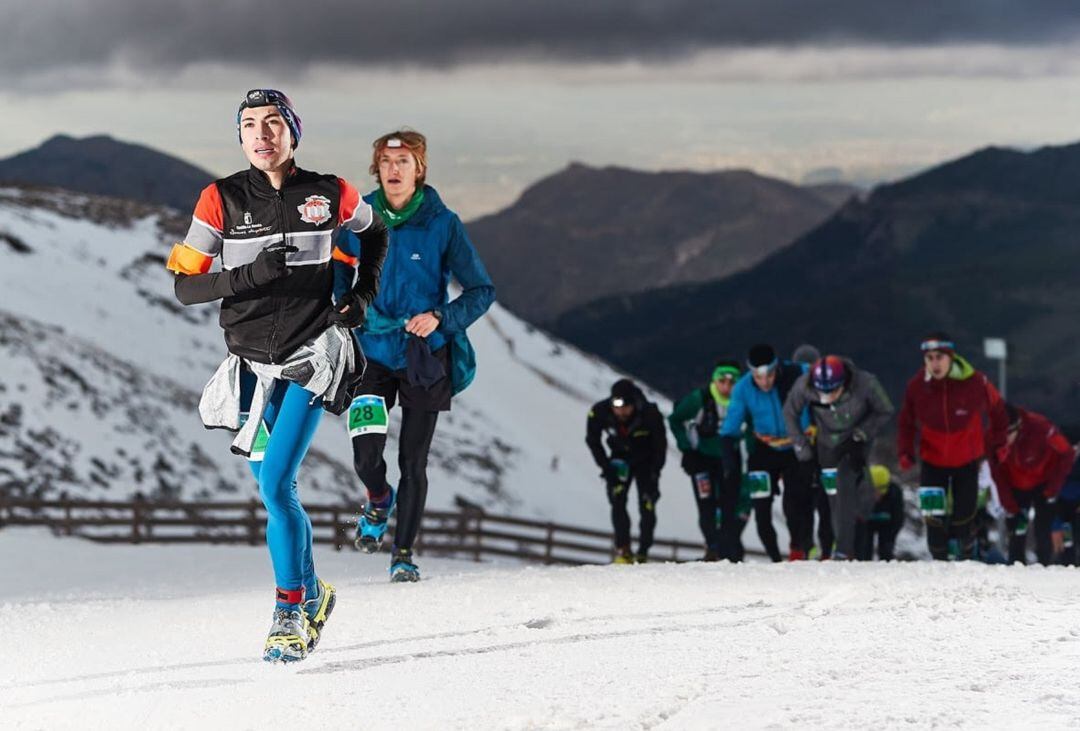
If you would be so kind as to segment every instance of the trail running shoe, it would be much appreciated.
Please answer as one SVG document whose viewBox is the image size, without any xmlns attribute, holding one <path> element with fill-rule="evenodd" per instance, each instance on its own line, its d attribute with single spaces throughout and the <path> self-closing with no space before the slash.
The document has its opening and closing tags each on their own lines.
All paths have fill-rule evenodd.
<svg viewBox="0 0 1080 731">
<path fill-rule="evenodd" d="M 387 530 L 389 519 L 392 515 L 396 506 L 396 491 L 391 487 L 389 503 L 381 505 L 368 501 L 362 510 L 358 523 L 355 544 L 362 552 L 370 554 L 376 552 L 380 549 L 383 538 Z"/>
<path fill-rule="evenodd" d="M 404 549 L 399 549 L 394 551 L 394 556 L 389 570 L 390 574 L 390 581 L 395 583 L 416 582 L 420 581 L 420 573 L 418 568 L 412 559 L 412 554 L 410 550 Z"/>
<path fill-rule="evenodd" d="M 264 660 L 268 662 L 293 662 L 305 659 L 308 653 L 309 641 L 309 622 L 305 613 L 297 605 L 297 608 L 279 607 L 275 609 L 272 624 L 264 648 Z"/>
<path fill-rule="evenodd" d="M 320 591 L 317 598 L 305 602 L 303 608 L 308 620 L 308 652 L 313 651 L 321 638 L 322 631 L 326 621 L 336 606 L 336 590 L 334 586 L 319 579 L 318 583 Z"/>
</svg>

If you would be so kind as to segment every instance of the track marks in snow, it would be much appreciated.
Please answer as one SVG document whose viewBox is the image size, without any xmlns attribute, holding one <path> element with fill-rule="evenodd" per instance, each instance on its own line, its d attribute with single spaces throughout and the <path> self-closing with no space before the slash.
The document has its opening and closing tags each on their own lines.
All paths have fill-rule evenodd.
<svg viewBox="0 0 1080 731">
<path fill-rule="evenodd" d="M 779 615 L 774 612 L 764 617 L 726 622 L 666 624 L 623 630 L 602 631 L 565 635 L 547 638 L 510 641 L 496 644 L 397 654 L 331 662 L 301 669 L 298 674 L 319 674 L 367 670 L 386 665 L 438 658 L 449 658 L 470 655 L 481 655 L 547 646 L 572 645 L 642 637 L 647 635 L 658 636 L 669 634 L 685 635 L 696 632 L 705 633 L 748 626 Z"/>
</svg>

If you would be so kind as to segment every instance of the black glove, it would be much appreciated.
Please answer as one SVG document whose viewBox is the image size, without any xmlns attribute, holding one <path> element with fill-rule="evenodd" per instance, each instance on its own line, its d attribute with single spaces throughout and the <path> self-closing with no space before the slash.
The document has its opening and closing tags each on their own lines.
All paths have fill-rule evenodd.
<svg viewBox="0 0 1080 731">
<path fill-rule="evenodd" d="M 329 325 L 340 325 L 349 329 L 353 329 L 362 326 L 366 319 L 367 301 L 354 291 L 351 291 L 342 297 L 328 317 Z"/>
<path fill-rule="evenodd" d="M 835 450 L 835 454 L 838 461 L 846 457 L 851 461 L 853 467 L 857 470 L 861 470 L 866 466 L 865 441 L 857 439 L 853 435 L 837 446 Z"/>
<path fill-rule="evenodd" d="M 614 466 L 609 462 L 602 467 L 601 475 L 605 482 L 610 486 L 616 485 L 622 482 L 619 477 L 618 472 Z"/>
<path fill-rule="evenodd" d="M 252 263 L 234 269 L 232 279 L 233 289 L 237 294 L 264 286 L 278 279 L 288 276 L 290 272 L 286 263 L 286 254 L 298 252 L 298 247 L 278 242 L 261 250 Z"/>
<path fill-rule="evenodd" d="M 702 471 L 703 455 L 697 450 L 690 450 L 683 453 L 681 461 L 681 467 L 686 474 L 692 477 L 697 473 Z"/>
</svg>

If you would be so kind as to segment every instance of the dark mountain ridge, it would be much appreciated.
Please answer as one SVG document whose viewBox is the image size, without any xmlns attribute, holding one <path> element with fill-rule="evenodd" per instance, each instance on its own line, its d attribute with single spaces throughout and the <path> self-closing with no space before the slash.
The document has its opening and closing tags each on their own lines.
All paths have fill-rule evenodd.
<svg viewBox="0 0 1080 731">
<path fill-rule="evenodd" d="M 720 278 L 746 269 L 821 221 L 836 209 L 844 186 L 802 187 L 740 169 L 710 173 L 682 172 L 645 172 L 615 167 L 595 168 L 576 163 L 528 188 L 512 207 L 469 223 L 469 232 L 499 288 L 500 302 L 540 325 L 552 321 L 568 309 L 605 296 L 632 293 L 666 285 Z"/>
<path fill-rule="evenodd" d="M 172 156 L 141 145 L 119 141 L 103 134 L 79 139 L 64 135 L 57 135 L 45 141 L 38 147 L 0 161 L 0 182 L 12 184 L 46 186 L 167 206 L 187 213 L 193 208 L 200 191 L 217 176 Z"/>
<path fill-rule="evenodd" d="M 981 355 L 983 337 L 1000 336 L 1010 341 L 1010 396 L 1057 419 L 1070 420 L 1080 405 L 1080 297 L 1076 285 L 1080 267 L 1080 144 L 1045 148 L 1028 153 L 991 147 L 872 192 L 865 200 L 851 200 L 824 223 L 747 271 L 717 282 L 669 287 L 638 295 L 604 299 L 573 310 L 555 323 L 554 332 L 675 394 L 698 383 L 717 354 L 741 355 L 753 342 L 772 341 L 785 353 L 801 341 L 854 357 L 859 364 L 877 373 L 897 400 L 907 379 L 920 368 L 919 339 L 930 330 L 947 329 L 977 366 L 992 367 Z"/>
</svg>

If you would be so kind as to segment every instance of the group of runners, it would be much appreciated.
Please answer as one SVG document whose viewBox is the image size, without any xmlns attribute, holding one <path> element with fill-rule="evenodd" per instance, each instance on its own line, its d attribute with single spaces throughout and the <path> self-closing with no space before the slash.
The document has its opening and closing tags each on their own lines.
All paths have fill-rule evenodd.
<svg viewBox="0 0 1080 731">
<path fill-rule="evenodd" d="M 762 343 L 751 348 L 744 361 L 716 361 L 707 383 L 677 401 L 667 419 L 697 504 L 705 560 L 743 560 L 742 533 L 753 516 L 761 546 L 772 562 L 784 560 L 773 519 L 773 499 L 780 497 L 789 536 L 788 559 L 895 559 L 897 538 L 906 518 L 904 490 L 886 467 L 869 462 L 874 443 L 892 421 L 896 409 L 876 377 L 842 356 L 821 354 L 811 345 L 800 346 L 790 359 L 780 359 L 772 346 Z M 933 558 L 1025 562 L 1032 537 L 1039 563 L 1078 563 L 1073 536 L 1080 528 L 1080 474 L 1076 474 L 1077 447 L 1046 417 L 1003 400 L 989 379 L 960 355 L 949 335 L 937 332 L 921 341 L 922 365 L 908 383 L 898 416 L 896 452 L 899 470 L 918 484 L 911 496 L 924 522 L 927 546 Z M 588 415 L 586 441 L 601 472 L 613 512 L 616 563 L 646 562 L 653 539 L 660 476 L 667 454 L 667 431 L 659 410 L 630 380 L 616 381 L 609 397 L 595 404 Z M 636 484 L 641 518 L 638 548 L 632 551 L 628 499 L 631 484 Z M 1001 519 L 1008 548 L 1002 553 L 988 537 L 995 518 Z"/>
<path fill-rule="evenodd" d="M 312 526 L 298 495 L 297 475 L 324 412 L 347 415 L 354 467 L 367 496 L 360 505 L 355 544 L 366 553 L 380 550 L 391 518 L 397 516 L 389 568 L 391 581 L 412 583 L 421 577 L 412 551 L 428 494 L 427 461 L 439 415 L 474 378 L 476 358 L 465 332 L 494 302 L 494 287 L 459 218 L 427 183 L 427 140 L 417 131 L 400 129 L 374 139 L 369 169 L 376 187 L 364 197 L 342 177 L 303 170 L 294 161 L 303 126 L 292 100 L 276 89 L 251 89 L 235 114 L 239 141 L 250 167 L 207 185 L 198 199 L 188 233 L 168 255 L 177 299 L 186 306 L 218 301 L 228 354 L 204 389 L 198 410 L 205 426 L 236 432 L 230 449 L 248 460 L 268 515 L 266 534 L 276 585 L 275 606 L 262 657 L 275 663 L 301 660 L 314 650 L 337 600 L 336 588 L 317 573 L 312 550 Z M 843 358 L 804 348 L 785 361 L 768 344 L 752 347 L 744 363 L 725 360 L 714 365 L 707 384 L 682 397 L 666 420 L 632 381 L 620 379 L 588 415 L 587 440 L 611 499 L 617 562 L 646 561 L 653 535 L 669 426 L 676 439 L 698 506 L 706 560 L 743 560 L 742 532 L 752 515 L 764 550 L 773 561 L 783 560 L 772 518 L 772 501 L 780 495 L 790 538 L 788 558 L 871 558 L 891 559 L 904 508 L 903 494 L 885 469 L 867 464 L 873 442 L 893 416 L 893 405 L 875 377 Z M 898 455 L 902 471 L 922 462 L 919 495 L 933 557 L 972 557 L 978 552 L 978 472 L 987 460 L 1011 531 L 1010 558 L 1022 561 L 1029 509 L 1033 509 L 1037 554 L 1046 563 L 1063 553 L 1065 526 L 1076 529 L 1078 493 L 1069 510 L 1061 491 L 1076 456 L 1072 445 L 1044 417 L 1004 403 L 990 382 L 959 356 L 948 337 L 938 333 L 922 342 L 924 365 L 909 384 L 899 416 Z M 384 455 L 392 408 L 400 409 L 399 482 L 390 484 Z M 638 549 L 632 553 L 627 503 L 631 484 L 636 484 L 641 517 Z M 461 287 L 460 295 L 448 297 L 451 276 Z"/>
</svg>

